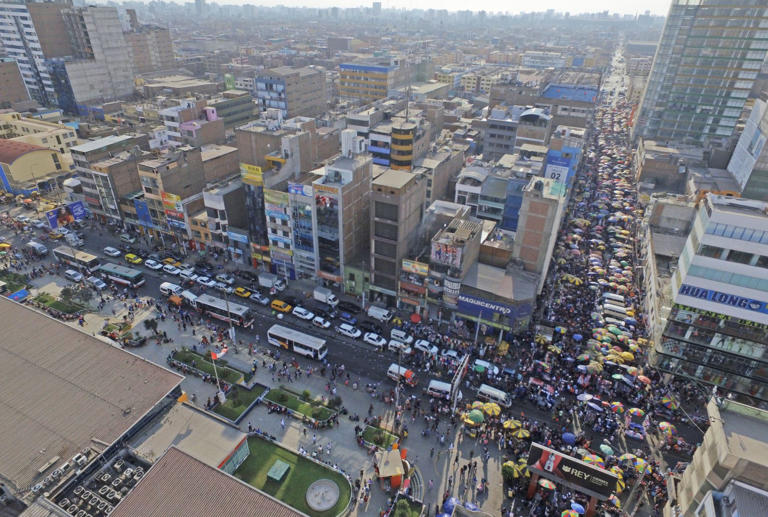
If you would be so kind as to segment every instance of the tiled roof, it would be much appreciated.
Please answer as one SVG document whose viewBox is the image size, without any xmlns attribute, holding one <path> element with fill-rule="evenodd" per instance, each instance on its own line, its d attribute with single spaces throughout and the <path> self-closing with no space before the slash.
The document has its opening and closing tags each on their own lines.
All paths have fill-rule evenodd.
<svg viewBox="0 0 768 517">
<path fill-rule="evenodd" d="M 23 155 L 32 151 L 41 150 L 47 150 L 46 148 L 18 141 L 5 139 L 0 139 L 0 163 L 5 163 L 10 164 Z"/>
</svg>

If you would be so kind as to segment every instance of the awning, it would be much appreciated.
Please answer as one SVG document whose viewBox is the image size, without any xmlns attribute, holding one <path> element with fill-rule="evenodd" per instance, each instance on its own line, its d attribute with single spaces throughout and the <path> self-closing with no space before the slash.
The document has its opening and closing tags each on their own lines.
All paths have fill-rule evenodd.
<svg viewBox="0 0 768 517">
<path fill-rule="evenodd" d="M 396 449 L 388 451 L 378 451 L 375 456 L 379 471 L 379 477 L 383 478 L 402 475 L 405 473 L 402 463 L 401 454 L 399 450 Z"/>
</svg>

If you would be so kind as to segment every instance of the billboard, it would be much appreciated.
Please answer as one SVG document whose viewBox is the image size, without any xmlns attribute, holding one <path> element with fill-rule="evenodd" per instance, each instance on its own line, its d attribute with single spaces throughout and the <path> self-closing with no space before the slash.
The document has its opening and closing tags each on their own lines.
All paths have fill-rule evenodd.
<svg viewBox="0 0 768 517">
<path fill-rule="evenodd" d="M 177 195 L 162 191 L 161 192 L 161 196 L 163 207 L 166 212 L 170 211 L 183 212 L 183 205 L 181 201 L 181 197 Z"/>
<path fill-rule="evenodd" d="M 554 156 L 547 156 L 547 158 L 544 176 L 545 177 L 564 184 L 568 178 L 570 167 L 570 160 L 566 158 Z"/>
<path fill-rule="evenodd" d="M 139 199 L 135 199 L 134 202 L 135 210 L 136 208 L 137 218 L 141 225 L 148 227 L 153 227 L 154 225 L 152 221 L 151 215 L 149 211 L 148 205 L 146 201 Z"/>
<path fill-rule="evenodd" d="M 686 284 L 682 284 L 678 291 L 680 295 L 686 296 L 729 306 L 735 308 L 748 310 L 765 314 L 768 314 L 768 303 L 761 300 L 757 300 L 736 295 L 694 286 Z"/>
<path fill-rule="evenodd" d="M 494 301 L 490 301 L 461 293 L 458 297 L 458 307 L 460 311 L 466 314 L 475 315 L 483 314 L 483 319 L 490 319 L 491 314 L 498 314 L 510 320 L 514 319 L 515 313 L 514 307 Z"/>
<path fill-rule="evenodd" d="M 82 201 L 77 201 L 72 203 L 46 212 L 46 217 L 52 230 L 60 227 L 66 227 L 75 221 L 79 221 L 85 218 L 87 214 L 86 209 Z"/>
<path fill-rule="evenodd" d="M 285 220 L 289 219 L 288 213 L 289 203 L 289 195 L 287 192 L 275 191 L 277 190 L 264 189 L 265 214 L 270 217 Z"/>
<path fill-rule="evenodd" d="M 402 270 L 407 272 L 412 273 L 419 275 L 424 276 L 428 275 L 429 271 L 429 266 L 426 264 L 410 260 L 404 259 L 402 261 Z"/>
<path fill-rule="evenodd" d="M 430 259 L 434 262 L 461 269 L 462 248 L 453 245 L 436 242 L 432 242 Z"/>
<path fill-rule="evenodd" d="M 240 167 L 241 180 L 245 183 L 254 186 L 263 186 L 263 173 L 261 167 L 248 164 L 241 162 Z"/>
<path fill-rule="evenodd" d="M 528 458 L 528 467 L 529 471 L 588 495 L 593 496 L 601 500 L 607 499 L 616 489 L 618 477 L 610 471 L 601 468 L 584 462 L 571 456 L 566 455 L 537 443 L 532 443 Z"/>
<path fill-rule="evenodd" d="M 288 190 L 289 194 L 299 195 L 307 197 L 313 197 L 313 190 L 312 185 L 306 185 L 298 183 L 288 183 Z"/>
</svg>

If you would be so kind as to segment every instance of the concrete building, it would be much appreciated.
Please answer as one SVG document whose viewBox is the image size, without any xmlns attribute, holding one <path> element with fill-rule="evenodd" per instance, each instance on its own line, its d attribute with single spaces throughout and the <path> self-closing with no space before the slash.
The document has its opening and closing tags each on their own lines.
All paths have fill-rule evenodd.
<svg viewBox="0 0 768 517">
<path fill-rule="evenodd" d="M 271 262 L 271 271 L 284 278 L 291 279 L 296 278 L 296 271 L 293 258 L 293 226 L 291 220 L 290 196 L 288 192 L 271 189 L 264 189 L 265 217 Z"/>
<path fill-rule="evenodd" d="M 663 332 L 662 340 L 655 345 L 652 362 L 663 371 L 715 386 L 753 400 L 768 401 L 768 365 L 764 353 L 768 344 L 768 317 L 765 310 L 768 287 L 765 271 L 768 266 L 768 204 L 761 202 L 709 194 L 698 203 L 696 217 L 672 278 L 673 305 Z"/>
<path fill-rule="evenodd" d="M 706 404 L 709 426 L 691 461 L 681 476 L 671 475 L 667 480 L 668 499 L 663 512 L 664 517 L 730 517 L 763 515 L 768 501 L 768 421 L 767 411 L 715 396 Z"/>
<path fill-rule="evenodd" d="M 462 281 L 469 270 L 477 262 L 482 238 L 483 222 L 465 213 L 455 217 L 431 238 L 430 247 L 429 275 L 427 293 L 427 300 L 430 306 L 430 314 L 435 314 L 442 309 L 446 309 L 446 315 L 457 308 Z"/>
<path fill-rule="evenodd" d="M 764 146 L 768 138 L 768 105 L 765 94 L 760 98 L 754 100 L 754 104 L 728 164 L 727 169 L 738 184 L 742 196 L 747 198 L 768 201 L 768 147 Z"/>
<path fill-rule="evenodd" d="M 218 83 L 197 79 L 192 77 L 180 75 L 172 75 L 170 76 L 158 77 L 146 81 L 143 86 L 144 96 L 150 98 L 163 94 L 175 97 L 184 97 L 197 94 L 204 95 L 213 95 L 219 90 Z"/>
<path fill-rule="evenodd" d="M 525 271 L 532 272 L 540 275 L 537 292 L 541 292 L 551 260 L 565 205 L 565 189 L 562 184 L 546 178 L 532 178 L 524 190 L 522 203 L 519 214 L 518 227 L 513 248 L 513 257 L 522 261 Z"/>
<path fill-rule="evenodd" d="M 494 161 L 506 154 L 510 154 L 521 149 L 523 145 L 528 144 L 545 146 L 548 142 L 552 128 L 552 117 L 542 109 L 522 106 L 514 106 L 510 107 L 500 106 L 492 110 L 488 118 L 483 147 L 483 156 L 485 160 Z"/>
<path fill-rule="evenodd" d="M 523 52 L 521 59 L 521 66 L 536 69 L 555 68 L 562 68 L 566 66 L 566 59 L 564 55 L 559 52 L 538 51 L 531 50 Z"/>
<path fill-rule="evenodd" d="M 242 232 L 234 232 L 230 230 L 237 228 L 242 229 L 247 227 L 247 211 L 245 203 L 245 194 L 242 182 L 239 176 L 222 179 L 214 183 L 209 183 L 203 192 L 203 198 L 207 219 L 207 224 L 211 237 L 209 245 L 218 248 L 220 252 L 229 251 L 234 261 L 250 264 L 250 248 L 247 241 L 243 243 L 239 242 L 237 236 Z M 234 238 L 229 237 L 234 234 Z"/>
<path fill-rule="evenodd" d="M 0 138 L 23 142 L 43 147 L 47 147 L 59 151 L 65 158 L 67 165 L 71 164 L 70 148 L 78 144 L 78 139 L 75 129 L 60 123 L 49 122 L 38 118 L 27 117 L 15 112 L 0 113 Z"/>
<path fill-rule="evenodd" d="M 229 146 L 219 145 L 205 145 L 200 148 L 204 178 L 205 182 L 214 182 L 238 173 L 239 169 L 238 152 L 237 148 Z"/>
<path fill-rule="evenodd" d="M 721 5 L 681 0 L 673 0 L 658 47 L 634 127 L 633 136 L 668 141 L 672 140 L 693 143 L 726 139 L 732 136 L 743 107 L 765 58 L 768 44 L 760 26 L 768 22 L 768 6 L 747 0 L 730 0 Z M 718 59 L 697 59 L 703 55 L 717 55 Z M 714 25 L 723 29 L 711 32 L 705 28 Z M 691 77 L 702 78 L 694 87 L 691 83 Z"/>
<path fill-rule="evenodd" d="M 64 159 L 62 154 L 55 150 L 18 141 L 4 139 L 0 138 L 0 183 L 4 191 L 13 194 L 28 194 L 34 191 L 46 191 L 55 188 L 65 179 L 71 175 L 70 167 L 64 165 Z"/>
<path fill-rule="evenodd" d="M 281 110 L 285 118 L 291 118 L 296 116 L 309 117 L 316 117 L 323 114 L 327 110 L 328 104 L 325 73 L 322 69 L 307 67 L 297 68 L 286 66 L 266 70 L 255 78 L 253 94 L 261 111 L 271 108 L 276 108 Z"/>
<path fill-rule="evenodd" d="M 386 98 L 391 90 L 400 85 L 396 79 L 396 66 L 389 64 L 367 63 L 341 63 L 339 67 L 339 96 L 343 99 L 355 99 L 366 102 Z"/>
<path fill-rule="evenodd" d="M 14 104 L 30 100 L 30 96 L 25 85 L 18 63 L 13 59 L 0 57 L 0 108 L 11 108 Z"/>
<path fill-rule="evenodd" d="M 340 284 L 344 281 L 345 268 L 370 255 L 370 204 L 372 169 L 372 159 L 363 153 L 365 144 L 352 130 L 344 130 L 342 134 L 342 157 L 325 166 L 321 177 L 312 182 L 315 203 L 313 224 L 314 236 L 314 247 L 318 257 L 317 276 L 328 281 Z"/>
<path fill-rule="evenodd" d="M 131 26 L 130 30 L 124 33 L 124 37 L 129 49 L 135 74 L 143 74 L 173 69 L 176 65 L 173 45 L 169 29 L 157 26 L 136 24 Z"/>
<path fill-rule="evenodd" d="M 706 166 L 704 159 L 704 149 L 698 146 L 670 146 L 657 141 L 641 139 L 638 143 L 632 164 L 636 181 L 640 184 L 640 190 L 679 193 L 684 192 L 689 168 L 696 166 Z"/>
<path fill-rule="evenodd" d="M 225 128 L 230 129 L 245 124 L 253 119 L 256 107 L 249 92 L 238 90 L 228 90 L 221 93 L 218 97 L 212 98 L 207 101 L 207 105 L 215 109 L 218 117 L 224 120 Z"/>
<path fill-rule="evenodd" d="M 224 120 L 219 116 L 216 108 L 208 105 L 204 99 L 185 99 L 177 105 L 156 111 L 167 129 L 168 145 L 175 147 L 185 145 L 197 147 L 209 144 L 219 144 L 225 142 L 225 129 Z"/>
<path fill-rule="evenodd" d="M 402 170 L 409 171 L 413 168 L 414 159 L 418 159 L 426 154 L 430 137 L 430 129 L 431 125 L 419 116 L 406 118 L 397 115 L 390 120 L 383 121 L 370 129 L 368 136 L 369 143 L 368 151 L 372 153 L 374 163 L 390 167 L 395 170 Z"/>
<path fill-rule="evenodd" d="M 413 173 L 425 175 L 427 179 L 426 184 L 426 192 L 425 209 L 435 201 L 448 198 L 450 191 L 450 187 L 455 181 L 464 162 L 465 154 L 463 150 L 444 146 L 435 151 L 430 151 L 425 157 L 414 160 Z"/>
<path fill-rule="evenodd" d="M 370 262 L 371 266 L 370 287 L 372 301 L 383 302 L 388 306 L 394 305 L 397 298 L 398 280 L 400 274 L 401 260 L 413 252 L 419 237 L 419 228 L 423 217 L 427 177 L 409 172 L 389 169 L 373 178 L 371 193 L 370 227 L 371 231 L 370 240 L 372 244 Z"/>
</svg>

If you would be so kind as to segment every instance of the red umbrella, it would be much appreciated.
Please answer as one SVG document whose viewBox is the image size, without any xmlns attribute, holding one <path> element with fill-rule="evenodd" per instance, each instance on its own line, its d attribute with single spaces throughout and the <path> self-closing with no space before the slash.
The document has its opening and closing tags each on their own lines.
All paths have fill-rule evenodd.
<svg viewBox="0 0 768 517">
<path fill-rule="evenodd" d="M 421 320 L 421 316 L 417 313 L 412 313 L 410 316 L 410 321 L 415 324 L 419 323 Z"/>
</svg>

